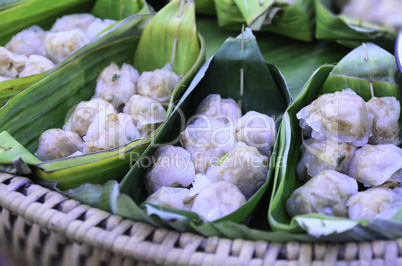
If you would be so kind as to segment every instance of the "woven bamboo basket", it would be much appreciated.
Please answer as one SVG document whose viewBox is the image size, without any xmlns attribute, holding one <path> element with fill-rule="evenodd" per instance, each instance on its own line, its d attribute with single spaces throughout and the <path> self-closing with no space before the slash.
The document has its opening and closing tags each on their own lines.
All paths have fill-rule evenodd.
<svg viewBox="0 0 402 266">
<path fill-rule="evenodd" d="M 215 237 L 208 238 L 190 233 L 181 233 L 163 228 L 159 228 L 140 222 L 134 221 L 93 208 L 32 183 L 28 178 L 0 173 L 0 250 L 3 257 L 0 265 L 160 265 L 402 265 L 402 239 L 391 241 L 336 243 L 272 243 L 261 241 L 248 241 L 240 239 L 233 240 Z"/>
</svg>

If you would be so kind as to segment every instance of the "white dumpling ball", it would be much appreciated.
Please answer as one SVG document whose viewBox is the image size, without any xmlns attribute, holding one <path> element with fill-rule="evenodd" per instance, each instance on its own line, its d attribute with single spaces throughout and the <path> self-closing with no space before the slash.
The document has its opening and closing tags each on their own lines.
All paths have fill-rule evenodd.
<svg viewBox="0 0 402 266">
<path fill-rule="evenodd" d="M 82 101 L 77 105 L 64 126 L 63 129 L 75 132 L 81 136 L 87 135 L 88 128 L 93 121 L 95 116 L 101 111 L 105 111 L 105 114 L 115 113 L 116 111 L 113 105 L 100 98 L 94 98 L 89 101 Z"/>
<path fill-rule="evenodd" d="M 159 206 L 173 208 L 181 210 L 185 210 L 190 211 L 191 206 L 193 201 L 188 202 L 187 197 L 189 193 L 189 189 L 185 188 L 171 187 L 162 187 L 150 195 L 145 201 L 145 203 L 153 204 Z"/>
<path fill-rule="evenodd" d="M 392 218 L 396 213 L 402 205 L 402 196 L 400 188 L 393 190 L 389 188 L 383 187 L 375 187 L 364 191 L 359 192 L 350 197 L 347 202 L 349 218 L 353 220 L 360 220 L 364 219 L 370 222 L 377 218 L 388 219 Z"/>
<path fill-rule="evenodd" d="M 275 123 L 273 118 L 255 111 L 249 111 L 235 122 L 234 133 L 236 140 L 243 142 L 250 146 L 256 147 L 260 152 L 262 154 L 266 156 L 270 156 L 272 149 L 276 139 L 276 134 Z"/>
<path fill-rule="evenodd" d="M 221 157 L 235 149 L 237 144 L 233 135 L 231 127 L 227 126 L 222 122 L 208 117 L 203 116 L 196 119 L 181 133 L 181 143 L 183 147 L 191 153 L 191 158 L 194 163 L 196 173 L 200 173 L 205 174 L 210 165 L 213 165 L 217 163 Z"/>
<path fill-rule="evenodd" d="M 398 145 L 400 144 L 400 131 L 398 122 L 400 115 L 400 102 L 394 97 L 372 97 L 367 103 L 367 107 L 369 112 L 374 115 L 373 122 L 373 136 L 369 139 L 370 144 L 386 144 L 386 143 Z"/>
<path fill-rule="evenodd" d="M 25 69 L 25 65 L 28 58 L 27 56 L 23 55 L 16 54 L 7 50 L 6 48 L 2 47 L 0 47 L 0 76 L 3 76 L 9 78 L 17 78 L 21 72 Z"/>
<path fill-rule="evenodd" d="M 27 61 L 26 62 L 24 70 L 19 74 L 19 78 L 35 75 L 49 70 L 55 67 L 55 65 L 52 61 L 45 57 L 40 55 L 30 55 Z"/>
<path fill-rule="evenodd" d="M 190 189 L 190 191 L 188 195 L 189 197 L 193 197 L 197 195 L 201 192 L 201 190 L 212 183 L 209 178 L 205 175 L 199 173 L 195 175 L 194 180 Z"/>
<path fill-rule="evenodd" d="M 95 89 L 95 93 L 94 97 L 102 98 L 108 102 L 112 103 L 116 109 L 120 109 L 128 102 L 132 95 L 136 94 L 136 83 L 138 79 L 139 75 L 138 71 L 128 64 L 124 63 L 120 70 L 118 65 L 112 62 L 108 67 L 104 68 L 100 74 L 97 79 L 97 84 Z"/>
<path fill-rule="evenodd" d="M 326 170 L 315 176 L 293 192 L 286 203 L 286 210 L 290 217 L 301 215 L 316 213 L 320 213 L 325 215 L 339 217 L 348 217 L 348 211 L 346 203 L 350 197 L 358 192 L 358 185 L 356 180 L 351 177 L 333 170 Z"/>
<path fill-rule="evenodd" d="M 0 77 L 0 82 L 6 81 L 11 79 L 12 78 L 1 76 Z"/>
<path fill-rule="evenodd" d="M 101 32 L 107 28 L 117 22 L 115 20 L 107 19 L 101 20 L 103 19 L 97 18 L 95 20 L 91 22 L 85 32 L 88 38 L 88 39 L 92 39 Z"/>
<path fill-rule="evenodd" d="M 152 98 L 160 102 L 168 102 L 174 90 L 179 82 L 181 77 L 174 72 L 170 64 L 166 64 L 162 69 L 157 69 L 153 71 L 144 71 L 138 79 L 137 86 L 137 93 L 143 96 L 147 96 Z"/>
<path fill-rule="evenodd" d="M 194 180 L 195 173 L 194 164 L 191 160 L 191 154 L 181 147 L 175 146 L 167 145 L 161 147 L 156 150 L 152 157 L 152 161 L 155 162 L 153 166 L 147 172 L 145 176 L 145 182 L 148 193 L 152 193 L 164 186 L 173 187 L 188 187 Z"/>
<path fill-rule="evenodd" d="M 362 146 L 368 143 L 368 140 L 372 133 L 372 125 L 373 115 L 367 111 L 366 104 L 362 98 L 350 89 L 340 92 L 330 93 L 322 95 L 310 104 L 299 111 L 296 116 L 299 120 L 300 126 L 305 130 L 305 134 L 311 132 L 311 137 L 320 140 L 324 140 L 328 139 L 337 142 L 345 142 L 350 143 L 355 146 Z"/>
<path fill-rule="evenodd" d="M 349 171 L 349 175 L 368 187 L 381 185 L 388 181 L 402 182 L 402 149 L 392 144 L 385 144 L 373 145 L 367 144 L 356 151 L 351 161 Z"/>
<path fill-rule="evenodd" d="M 242 115 L 240 107 L 238 105 L 232 98 L 222 99 L 220 94 L 210 94 L 199 104 L 195 113 L 196 116 L 202 116 L 202 115 L 213 118 L 222 122 L 227 123 L 229 122 L 233 124 Z"/>
<path fill-rule="evenodd" d="M 348 143 L 341 143 L 330 141 L 331 140 L 322 141 L 314 139 L 309 139 L 302 142 L 301 149 L 302 156 L 296 168 L 298 178 L 302 181 L 306 181 L 312 177 L 317 175 L 324 170 L 335 170 L 345 174 L 348 174 L 350 162 L 354 154 L 356 147 Z"/>
<path fill-rule="evenodd" d="M 140 139 L 140 134 L 138 130 L 133 123 L 131 118 L 129 115 L 122 113 L 111 113 L 106 110 L 103 110 L 94 117 L 93 121 L 88 128 L 87 134 L 83 138 L 85 142 L 85 145 L 83 149 L 83 153 L 95 152 L 104 150 L 125 145 L 135 140 Z"/>
<path fill-rule="evenodd" d="M 26 56 L 33 55 L 40 55 L 44 56 L 45 54 L 43 47 L 43 42 L 47 33 L 40 27 L 35 25 L 25 29 L 18 33 L 14 36 L 12 38 L 5 46 L 9 51 L 19 54 L 28 55 Z"/>
<path fill-rule="evenodd" d="M 220 165 L 211 165 L 206 174 L 206 175 L 212 182 L 223 181 L 229 182 L 237 186 L 248 200 L 267 180 L 268 168 L 268 158 L 260 153 L 256 148 L 247 145 L 241 142 L 239 142 L 236 149 L 229 153 L 220 163 Z"/>
<path fill-rule="evenodd" d="M 132 118 L 136 126 L 139 130 L 142 136 L 145 137 L 147 136 L 155 130 L 159 124 L 163 122 L 166 116 L 166 111 L 161 103 L 149 97 L 136 94 L 130 97 L 130 99 L 123 109 L 123 112 L 129 114 Z"/>
<path fill-rule="evenodd" d="M 43 132 L 40 137 L 39 140 L 38 148 L 35 154 L 40 160 L 44 161 L 62 158 L 69 156 L 73 154 L 79 150 L 79 146 L 82 144 L 82 140 L 80 136 L 73 132 L 55 128 L 53 129 L 49 129 Z"/>
<path fill-rule="evenodd" d="M 49 32 L 46 36 L 44 42 L 44 48 L 46 56 L 50 59 L 55 63 L 59 63 L 69 56 L 71 54 L 83 46 L 88 42 L 88 39 L 83 31 L 78 29 L 72 29 L 72 30 L 61 32 Z"/>
<path fill-rule="evenodd" d="M 220 181 L 211 184 L 205 187 L 199 193 L 194 200 L 191 210 L 201 216 L 204 220 L 209 221 L 213 221 L 228 215 L 235 211 L 242 206 L 247 202 L 244 196 L 238 188 L 234 185 L 228 182 L 224 181 Z"/>
<path fill-rule="evenodd" d="M 88 28 L 91 23 L 96 19 L 92 14 L 84 13 L 80 13 L 82 14 L 76 14 L 66 15 L 62 17 L 57 19 L 50 30 L 52 32 L 58 32 L 69 31 L 74 29 L 78 29 L 85 32 Z"/>
</svg>

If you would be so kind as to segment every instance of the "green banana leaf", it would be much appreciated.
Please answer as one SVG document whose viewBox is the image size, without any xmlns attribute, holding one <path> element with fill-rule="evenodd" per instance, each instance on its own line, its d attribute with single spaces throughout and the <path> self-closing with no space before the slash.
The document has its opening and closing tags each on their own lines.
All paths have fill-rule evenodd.
<svg viewBox="0 0 402 266">
<path fill-rule="evenodd" d="M 274 32 L 292 38 L 305 41 L 311 41 L 313 37 L 313 27 L 315 22 L 314 15 L 314 5 L 313 0 L 296 0 L 294 4 L 290 4 L 285 1 L 276 1 L 272 0 L 258 1 L 228 0 L 222 1 L 215 1 L 216 8 L 219 26 L 234 29 L 240 29 L 244 23 L 253 30 L 261 30 Z"/>
<path fill-rule="evenodd" d="M 4 45 L 10 40 L 12 36 L 24 29 L 33 25 L 38 25 L 46 29 L 50 28 L 57 18 L 73 13 L 91 13 L 95 16 L 103 19 L 107 18 L 111 18 L 116 20 L 120 20 L 134 14 L 138 13 L 142 14 L 149 13 L 153 9 L 143 0 L 127 0 L 122 2 L 118 1 L 98 0 L 68 0 L 58 1 L 38 0 L 18 1 L 15 6 L 4 11 L 0 12 L 0 45 Z M 0 82 L 0 107 L 4 105 L 11 96 L 42 78 L 46 72 L 27 77 Z M 121 16 L 116 16 L 116 11 L 119 15 L 121 11 Z"/>
<path fill-rule="evenodd" d="M 216 13 L 215 7 L 214 0 L 194 0 L 196 7 L 196 13 L 199 14 L 211 15 L 215 15 Z"/>
<path fill-rule="evenodd" d="M 31 152 L 36 150 L 40 134 L 48 128 L 61 127 L 64 123 L 66 113 L 82 100 L 87 100 L 93 95 L 97 78 L 102 69 L 107 66 L 113 61 L 119 64 L 125 62 L 129 63 L 133 61 L 135 51 L 142 50 L 139 46 L 140 38 L 150 20 L 159 19 L 164 13 L 159 13 L 154 16 L 150 14 L 132 16 L 117 24 L 114 28 L 88 44 L 65 60 L 52 70 L 42 79 L 13 96 L 10 100 L 0 111 L 0 131 L 6 131 Z M 103 183 L 110 179 L 121 179 L 145 149 L 153 137 L 151 136 L 144 140 L 138 140 L 121 147 L 100 152 L 87 154 L 80 156 L 65 158 L 43 162 L 31 166 L 33 177 L 52 182 L 57 181 L 59 189 L 69 189 L 85 183 Z M 199 35 L 199 43 L 183 57 L 176 53 L 177 59 L 173 64 L 181 64 L 187 60 L 195 60 L 191 53 L 197 54 L 196 60 L 181 80 L 173 94 L 171 101 L 178 98 L 201 65 L 205 60 L 204 50 L 199 48 L 203 46 L 203 39 Z M 144 49 L 152 48 L 152 46 L 158 46 L 161 51 L 170 47 L 164 47 L 160 42 L 150 42 Z M 137 64 L 143 63 L 149 66 L 156 66 L 159 62 L 140 61 L 137 59 Z M 169 61 L 171 57 L 165 53 L 165 60 Z M 197 32 L 188 32 L 188 38 Z M 159 27 L 159 31 L 163 31 L 165 27 Z M 180 27 L 176 29 L 178 33 L 182 31 Z M 183 38 L 178 40 L 178 47 L 181 42 Z M 179 1 L 171 3 L 176 6 Z M 30 134 L 26 134 L 28 129 Z"/>
<path fill-rule="evenodd" d="M 315 0 L 316 18 L 316 38 L 321 39 L 326 39 L 336 41 L 341 44 L 354 48 L 360 46 L 362 42 L 372 42 L 377 44 L 391 52 L 393 51 L 396 36 L 396 32 L 393 32 L 385 28 L 374 25 L 367 22 L 362 22 L 343 15 L 336 14 L 334 6 L 333 0 Z"/>
<path fill-rule="evenodd" d="M 143 177 L 147 169 L 146 162 L 158 146 L 168 143 L 177 143 L 180 131 L 184 130 L 183 115 L 187 117 L 194 113 L 196 107 L 204 97 L 212 93 L 219 93 L 225 98 L 230 97 L 241 101 L 241 106 L 244 113 L 250 110 L 258 111 L 274 117 L 279 125 L 280 118 L 290 102 L 290 95 L 283 77 L 280 72 L 274 65 L 266 64 L 260 52 L 255 38 L 252 34 L 251 30 L 247 29 L 243 37 L 229 38 L 216 53 L 198 72 L 187 91 L 177 104 L 171 117 L 162 127 L 141 157 L 120 183 L 119 188 L 119 193 L 110 194 L 111 197 L 108 204 L 103 204 L 112 212 L 132 219 L 144 221 L 159 226 L 168 226 L 182 232 L 189 231 L 200 233 L 207 236 L 216 235 L 230 237 L 244 234 L 243 230 L 250 230 L 244 225 L 239 227 L 237 232 L 225 230 L 228 226 L 238 223 L 247 222 L 266 191 L 269 185 L 273 172 L 278 145 L 275 145 L 274 152 L 270 160 L 270 168 L 266 182 L 252 198 L 243 206 L 231 214 L 213 222 L 206 223 L 195 213 L 156 206 L 148 204 L 142 204 L 147 196 L 144 184 Z M 244 96 L 240 97 L 240 69 L 244 69 Z M 92 189 L 104 191 L 110 186 L 110 182 L 103 187 L 92 186 Z M 77 190 L 69 191 L 69 195 L 78 198 L 82 198 Z M 244 42 L 244 50 L 240 49 Z"/>
<path fill-rule="evenodd" d="M 29 0 L 2 0 L 2 2 L 0 2 L 0 11 L 2 11 L 15 6 L 23 3 Z"/>
<path fill-rule="evenodd" d="M 366 100 L 371 99 L 370 88 L 370 82 L 373 86 L 374 95 L 379 97 L 384 96 L 394 96 L 401 101 L 402 88 L 401 77 L 393 56 L 383 49 L 371 43 L 367 43 L 355 49 L 341 60 L 337 65 L 325 65 L 317 69 L 306 84 L 297 98 L 288 109 L 280 129 L 281 146 L 278 156 L 282 160 L 277 160 L 274 183 L 273 187 L 274 191 L 272 195 L 268 213 L 268 220 L 273 230 L 294 234 L 299 236 L 306 232 L 315 236 L 320 240 L 330 238 L 337 241 L 356 241 L 394 238 L 402 236 L 402 221 L 398 215 L 391 220 L 376 220 L 370 224 L 366 221 L 358 221 L 329 217 L 319 214 L 297 216 L 290 220 L 285 210 L 285 204 L 292 192 L 303 184 L 298 179 L 296 173 L 296 166 L 300 158 L 301 132 L 296 114 L 300 109 L 309 104 L 321 94 L 337 91 L 347 88 L 351 88 Z M 392 227 L 396 231 L 391 231 Z"/>
</svg>

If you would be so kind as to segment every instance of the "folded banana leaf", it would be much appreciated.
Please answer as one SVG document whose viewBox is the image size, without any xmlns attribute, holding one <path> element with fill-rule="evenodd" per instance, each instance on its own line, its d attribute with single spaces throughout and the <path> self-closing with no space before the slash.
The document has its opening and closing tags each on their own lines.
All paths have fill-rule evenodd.
<svg viewBox="0 0 402 266">
<path fill-rule="evenodd" d="M 196 7 L 196 12 L 197 14 L 214 15 L 216 14 L 214 0 L 194 0 Z"/>
<path fill-rule="evenodd" d="M 48 128 L 61 127 L 64 123 L 67 112 L 82 100 L 88 100 L 94 93 L 97 77 L 104 67 L 108 66 L 112 61 L 118 64 L 125 63 L 133 63 L 134 52 L 146 53 L 146 49 L 152 49 L 157 45 L 159 55 L 167 62 L 171 61 L 172 50 L 170 46 L 156 37 L 162 36 L 167 24 L 151 24 L 151 30 L 146 26 L 151 21 L 170 16 L 177 35 L 186 36 L 177 40 L 177 47 L 181 47 L 181 43 L 198 36 L 198 43 L 189 50 L 182 51 L 177 48 L 173 66 L 190 65 L 189 69 L 180 73 L 184 75 L 173 94 L 171 101 L 178 99 L 188 85 L 193 75 L 205 60 L 205 52 L 202 48 L 203 40 L 192 27 L 190 32 L 187 28 L 178 26 L 189 15 L 185 14 L 179 19 L 161 12 L 154 16 L 153 14 L 135 15 L 124 20 L 69 57 L 52 70 L 42 79 L 14 95 L 0 111 L 0 132 L 6 131 L 28 150 L 32 153 L 37 149 L 39 135 Z M 69 189 L 85 183 L 103 183 L 110 179 L 121 179 L 151 141 L 152 135 L 146 139 L 132 142 L 123 147 L 73 157 L 47 161 L 31 165 L 32 177 L 52 182 L 58 182 L 58 189 Z M 159 61 L 143 60 L 137 58 L 135 64 L 142 65 L 155 69 L 159 66 Z M 148 40 L 148 45 L 139 46 L 142 37 Z M 179 8 L 180 0 L 171 3 Z M 150 33 L 155 34 L 155 38 L 148 39 Z M 11 149 L 0 156 L 6 156 Z M 8 159 L 8 164 L 13 163 Z M 186 30 L 187 34 L 181 32 Z"/>
<path fill-rule="evenodd" d="M 290 95 L 283 77 L 278 69 L 273 65 L 266 63 L 260 52 L 255 38 L 252 34 L 251 30 L 247 29 L 243 36 L 227 39 L 213 57 L 202 67 L 194 78 L 189 88 L 176 106 L 171 118 L 156 135 L 152 142 L 134 166 L 124 178 L 118 187 L 116 183 L 109 182 L 102 187 L 98 186 L 87 186 L 90 190 L 102 195 L 102 199 L 109 195 L 109 200 L 96 204 L 112 212 L 132 219 L 144 221 L 159 226 L 167 226 L 183 232 L 188 231 L 196 232 L 208 236 L 215 235 L 228 237 L 245 236 L 244 231 L 251 230 L 241 223 L 247 223 L 267 189 L 272 177 L 278 146 L 276 142 L 270 161 L 270 168 L 266 182 L 246 204 L 231 214 L 212 222 L 204 222 L 196 213 L 157 206 L 143 203 L 147 196 L 143 178 L 144 174 L 150 166 L 148 160 L 158 146 L 178 142 L 178 138 L 185 125 L 183 117 L 190 117 L 203 98 L 212 93 L 219 93 L 224 98 L 230 97 L 236 100 L 241 100 L 241 107 L 243 112 L 254 110 L 267 114 L 276 118 L 277 126 L 279 125 L 281 116 L 290 102 Z M 70 196 L 82 200 L 88 193 L 82 193 L 82 188 L 79 190 L 71 190 L 66 193 Z M 244 95 L 241 94 L 241 68 L 244 72 Z M 88 203 L 95 200 L 87 199 Z"/>
<path fill-rule="evenodd" d="M 344 15 L 337 14 L 334 4 L 335 0 L 315 0 L 316 18 L 316 38 L 321 39 L 326 39 L 336 41 L 341 44 L 354 48 L 360 46 L 362 42 L 372 42 L 384 48 L 389 51 L 393 51 L 394 41 L 395 43 L 396 33 L 386 28 L 375 25 L 348 17 Z"/>
<path fill-rule="evenodd" d="M 300 147 L 302 143 L 302 132 L 295 114 L 323 93 L 329 93 L 347 88 L 351 88 L 366 101 L 371 98 L 371 86 L 373 87 L 374 95 L 378 97 L 387 96 L 393 96 L 400 100 L 402 99 L 402 89 L 401 76 L 396 65 L 394 56 L 383 49 L 371 43 L 367 43 L 355 49 L 341 60 L 337 65 L 325 65 L 317 69 L 305 85 L 301 92 L 288 109 L 284 117 L 280 130 L 280 137 L 281 145 L 277 157 L 282 159 L 277 161 L 272 195 L 268 213 L 268 220 L 273 230 L 292 234 L 286 238 L 289 242 L 301 238 L 306 241 L 311 241 L 303 235 L 306 231 L 311 235 L 317 237 L 316 241 L 331 239 L 333 241 L 358 241 L 394 238 L 402 236 L 402 223 L 401 216 L 396 215 L 392 220 L 383 220 L 377 219 L 371 223 L 364 220 L 359 221 L 330 217 L 321 214 L 303 215 L 297 216 L 291 219 L 285 211 L 285 203 L 294 190 L 302 185 L 296 174 L 296 166 L 300 158 Z M 402 118 L 399 119 L 400 126 Z"/>
<path fill-rule="evenodd" d="M 57 18 L 73 13 L 91 13 L 95 16 L 103 19 L 107 18 L 120 20 L 134 14 L 138 13 L 143 14 L 151 12 L 152 8 L 143 0 L 108 1 L 106 0 L 83 0 L 81 1 L 73 0 L 53 1 L 41 0 L 32 0 L 28 1 L 16 1 L 14 6 L 0 13 L 0 45 L 4 45 L 10 40 L 12 36 L 24 29 L 33 25 L 38 25 L 45 29 L 50 28 Z M 0 82 L 0 107 L 4 105 L 10 97 L 22 89 L 42 78 L 46 74 L 45 72 L 37 75 Z M 121 16 L 117 16 L 116 11 L 119 15 L 121 12 Z"/>
<path fill-rule="evenodd" d="M 311 41 L 313 37 L 313 27 L 315 22 L 314 15 L 314 5 L 313 0 L 297 0 L 291 4 L 286 0 L 278 1 L 271 0 L 259 1 L 225 0 L 223 1 L 215 1 L 215 3 L 219 26 L 239 30 L 244 23 L 253 30 L 261 30 L 274 32 L 292 38 L 305 41 Z"/>
</svg>

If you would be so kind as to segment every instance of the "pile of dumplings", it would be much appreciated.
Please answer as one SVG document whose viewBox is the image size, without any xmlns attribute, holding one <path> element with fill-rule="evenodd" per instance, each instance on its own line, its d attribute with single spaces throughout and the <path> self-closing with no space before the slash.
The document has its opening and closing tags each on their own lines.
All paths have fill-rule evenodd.
<svg viewBox="0 0 402 266">
<path fill-rule="evenodd" d="M 90 14 L 82 13 L 84 14 L 75 14 L 63 16 L 56 21 L 49 31 L 45 31 L 38 26 L 32 26 L 16 34 L 4 47 L 0 47 L 0 82 L 6 80 L 17 78 L 21 78 L 41 73 L 51 69 L 57 64 L 64 60 L 69 55 L 83 46 L 92 39 L 99 33 L 116 22 L 115 20 L 97 18 Z"/>
<path fill-rule="evenodd" d="M 153 166 L 149 168 L 145 176 L 145 183 L 149 196 L 145 202 L 156 205 L 195 212 L 206 221 L 216 220 L 233 212 L 246 203 L 267 180 L 269 158 L 276 138 L 275 124 L 273 118 L 257 112 L 251 111 L 242 116 L 241 110 L 237 103 L 231 98 L 224 99 L 218 94 L 211 94 L 201 102 L 185 130 L 181 133 L 180 140 L 181 146 L 166 145 L 158 148 L 152 157 Z"/>
<path fill-rule="evenodd" d="M 164 68 L 151 71 L 145 71 L 140 75 L 130 64 L 123 64 L 121 68 L 113 62 L 98 75 L 94 96 L 91 100 L 80 102 L 67 117 L 67 121 L 62 129 L 57 128 L 49 129 L 42 133 L 39 139 L 38 149 L 35 154 L 40 160 L 44 161 L 79 155 L 86 153 L 97 152 L 125 145 L 133 141 L 147 137 L 164 121 L 166 114 L 164 106 L 169 101 L 170 97 L 182 77 L 173 72 L 171 65 L 167 64 Z"/>
<path fill-rule="evenodd" d="M 363 220 L 372 221 L 377 218 L 386 219 L 392 218 L 402 205 L 402 191 L 400 186 L 402 179 L 402 149 L 397 146 L 401 144 L 400 135 L 400 130 L 398 122 L 400 115 L 400 103 L 393 97 L 373 97 L 367 102 L 349 88 L 340 92 L 324 94 L 296 114 L 305 136 L 310 137 L 302 143 L 301 150 L 302 155 L 296 170 L 298 178 L 306 183 L 292 193 L 286 204 L 286 210 L 290 217 L 314 213 L 320 213 L 330 216 L 349 218 L 355 220 Z"/>
</svg>

